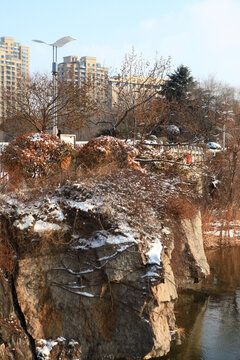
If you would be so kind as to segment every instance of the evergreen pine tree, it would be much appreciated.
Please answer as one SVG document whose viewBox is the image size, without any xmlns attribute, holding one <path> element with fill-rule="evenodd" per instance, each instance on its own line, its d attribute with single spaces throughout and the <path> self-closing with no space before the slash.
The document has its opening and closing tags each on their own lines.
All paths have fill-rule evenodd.
<svg viewBox="0 0 240 360">
<path fill-rule="evenodd" d="M 162 87 L 161 94 L 170 102 L 175 100 L 176 101 L 180 103 L 188 99 L 189 92 L 193 88 L 194 84 L 194 82 L 193 78 L 190 74 L 190 70 L 186 66 L 182 65 L 180 65 L 173 73 L 169 75 L 169 79 L 164 83 Z"/>
</svg>

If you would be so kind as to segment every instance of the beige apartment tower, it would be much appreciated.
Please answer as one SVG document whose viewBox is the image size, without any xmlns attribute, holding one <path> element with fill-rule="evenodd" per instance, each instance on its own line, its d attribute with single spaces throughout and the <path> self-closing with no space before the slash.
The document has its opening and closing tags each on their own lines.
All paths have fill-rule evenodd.
<svg viewBox="0 0 240 360">
<path fill-rule="evenodd" d="M 27 80 L 29 77 L 29 48 L 20 44 L 22 43 L 16 42 L 12 37 L 0 37 L 0 67 L 1 71 L 0 90 L 0 123 L 2 120 L 3 116 L 5 116 L 7 112 L 7 106 L 3 96 L 6 91 L 11 91 L 13 98 L 16 94 L 18 81 L 23 75 Z"/>
<path fill-rule="evenodd" d="M 108 81 L 108 68 L 100 66 L 102 65 L 96 61 L 96 57 L 92 57 L 86 56 L 80 58 L 80 59 L 76 56 L 68 56 L 63 58 L 63 62 L 58 65 L 58 77 L 60 81 L 73 81 L 79 84 L 79 86 L 83 86 L 86 84 L 90 84 L 90 93 L 94 100 L 98 100 L 104 96 L 103 88 L 107 89 L 106 88 Z"/>
</svg>

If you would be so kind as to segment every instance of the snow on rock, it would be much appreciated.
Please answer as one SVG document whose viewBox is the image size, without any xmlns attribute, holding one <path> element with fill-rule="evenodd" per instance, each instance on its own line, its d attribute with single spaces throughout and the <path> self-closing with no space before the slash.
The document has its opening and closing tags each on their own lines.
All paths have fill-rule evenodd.
<svg viewBox="0 0 240 360">
<path fill-rule="evenodd" d="M 165 227 L 162 229 L 162 233 L 165 235 L 169 235 L 171 232 L 169 228 Z"/>
<path fill-rule="evenodd" d="M 65 218 L 64 214 L 61 208 L 60 209 L 59 201 L 60 199 L 56 197 L 51 198 L 47 197 L 46 200 L 46 204 L 48 208 L 48 211 L 52 217 L 59 221 L 63 221 Z"/>
<path fill-rule="evenodd" d="M 57 341 L 60 342 L 66 341 L 66 338 L 64 337 L 59 337 L 58 336 Z"/>
<path fill-rule="evenodd" d="M 84 292 L 76 291 L 75 294 L 87 297 L 95 297 L 95 295 L 91 294 L 92 293 Z"/>
<path fill-rule="evenodd" d="M 37 348 L 36 346 L 38 360 L 39 359 L 45 360 L 49 360 L 53 358 L 51 353 L 53 348 L 54 347 L 60 344 L 60 348 L 63 349 L 65 346 L 66 350 L 67 355 L 68 354 L 70 349 L 79 346 L 79 342 L 71 338 L 68 342 L 65 337 L 59 337 L 55 340 L 49 339 L 48 340 L 44 339 L 37 340 Z M 73 359 L 80 360 L 80 358 L 78 357 Z M 61 355 L 59 359 L 63 357 Z M 66 357 L 63 354 L 64 358 Z"/>
<path fill-rule="evenodd" d="M 33 229 L 35 230 L 33 231 L 40 233 L 48 231 L 56 231 L 61 230 L 61 228 L 58 224 L 48 223 L 50 222 L 45 222 L 41 220 L 38 220 L 35 224 Z"/>
<path fill-rule="evenodd" d="M 42 233 L 42 232 L 51 230 L 52 231 L 62 230 L 62 227 L 54 222 L 63 222 L 65 218 L 64 213 L 60 206 L 60 198 L 56 197 L 43 196 L 43 197 L 36 200 L 28 201 L 29 200 L 23 201 L 13 196 L 13 197 L 4 194 L 0 194 L 0 198 L 2 201 L 1 212 L 15 217 L 16 219 L 13 223 L 13 225 L 21 230 L 27 230 L 31 228 L 36 232 Z"/>
<path fill-rule="evenodd" d="M 79 345 L 79 342 L 75 341 L 77 340 L 71 339 L 69 342 L 69 346 L 72 346 Z"/>
<path fill-rule="evenodd" d="M 37 356 L 41 359 L 47 360 L 50 359 L 50 354 L 53 347 L 59 343 L 57 341 L 41 339 L 38 343 L 40 345 L 37 348 L 38 354 Z"/>
<path fill-rule="evenodd" d="M 35 220 L 33 216 L 31 215 L 33 214 L 28 214 L 30 215 L 27 215 L 20 220 L 17 220 L 12 224 L 17 227 L 21 230 L 23 230 L 27 228 L 32 226 L 32 225 Z"/>
<path fill-rule="evenodd" d="M 156 264 L 160 266 L 161 264 L 161 259 L 162 245 L 161 241 L 157 238 L 154 242 L 150 244 L 150 249 L 146 254 L 148 258 L 147 263 L 150 264 Z"/>
<path fill-rule="evenodd" d="M 146 275 L 145 273 L 142 277 L 141 275 L 141 278 L 151 277 L 149 278 L 157 278 L 159 277 L 159 273 L 154 271 L 154 269 L 152 269 L 148 271 L 147 270 Z"/>
<path fill-rule="evenodd" d="M 87 200 L 82 202 L 76 201 L 70 199 L 66 199 L 68 200 L 65 200 L 65 205 L 66 203 L 69 207 L 81 210 L 86 212 L 91 211 L 95 208 L 96 208 L 96 204 L 92 204 L 90 200 Z"/>
<path fill-rule="evenodd" d="M 101 230 L 103 231 L 98 231 L 93 237 L 89 239 L 81 238 L 77 239 L 77 240 L 72 246 L 75 250 L 77 249 L 98 248 L 103 246 L 107 244 L 117 245 L 129 243 L 138 243 L 139 241 L 133 237 L 130 233 L 125 234 L 121 234 L 115 233 L 113 234 L 105 230 Z M 78 236 L 73 234 L 73 238 L 75 238 Z"/>
</svg>

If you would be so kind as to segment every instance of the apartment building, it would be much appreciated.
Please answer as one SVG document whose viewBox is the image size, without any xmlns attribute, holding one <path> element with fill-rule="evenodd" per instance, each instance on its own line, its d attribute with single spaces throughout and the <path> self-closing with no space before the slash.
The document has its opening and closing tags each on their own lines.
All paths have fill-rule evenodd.
<svg viewBox="0 0 240 360">
<path fill-rule="evenodd" d="M 143 76 L 116 76 L 109 79 L 108 86 L 108 99 L 110 107 L 113 108 L 119 105 L 123 101 L 127 102 L 128 106 L 130 106 L 132 101 L 134 104 L 139 97 L 143 98 L 142 99 L 151 97 L 152 96 L 159 96 L 158 94 L 164 81 L 163 79 L 158 78 L 154 78 Z"/>
<path fill-rule="evenodd" d="M 21 43 L 17 42 L 11 37 L 0 37 L 0 68 L 1 72 L 0 85 L 0 121 L 3 116 L 6 115 L 7 110 L 7 106 L 3 96 L 6 91 L 10 91 L 13 99 L 16 94 L 18 79 L 23 76 L 27 79 L 29 78 L 29 48 L 25 46 L 21 45 Z"/>
<path fill-rule="evenodd" d="M 89 91 L 94 100 L 102 99 L 105 95 L 106 84 L 108 84 L 108 67 L 102 67 L 100 63 L 96 61 L 96 57 L 83 56 L 80 59 L 76 56 L 68 56 L 63 58 L 63 62 L 58 64 L 58 79 L 64 81 L 73 81 L 77 83 L 83 87 L 87 84 L 89 85 Z"/>
</svg>

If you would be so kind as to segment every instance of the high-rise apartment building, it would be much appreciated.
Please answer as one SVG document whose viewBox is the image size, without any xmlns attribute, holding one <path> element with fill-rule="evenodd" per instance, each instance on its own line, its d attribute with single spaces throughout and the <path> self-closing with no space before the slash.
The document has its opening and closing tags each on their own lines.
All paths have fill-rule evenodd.
<svg viewBox="0 0 240 360">
<path fill-rule="evenodd" d="M 13 38 L 9 37 L 0 37 L 0 75 L 1 73 L 0 82 L 0 122 L 2 117 L 6 114 L 7 109 L 7 105 L 5 101 L 3 96 L 6 91 L 11 91 L 13 99 L 17 90 L 18 81 L 23 75 L 27 80 L 29 77 L 29 47 L 23 46 L 19 42 L 15 42 Z"/>
<path fill-rule="evenodd" d="M 58 65 L 58 79 L 65 81 L 73 81 L 79 84 L 79 86 L 84 86 L 85 84 L 89 84 L 89 90 L 91 95 L 95 100 L 99 99 L 105 95 L 103 89 L 107 87 L 108 81 L 108 68 L 102 67 L 100 63 L 97 62 L 95 57 L 84 56 L 79 59 L 77 56 L 68 56 L 63 58 L 63 62 Z"/>
</svg>

